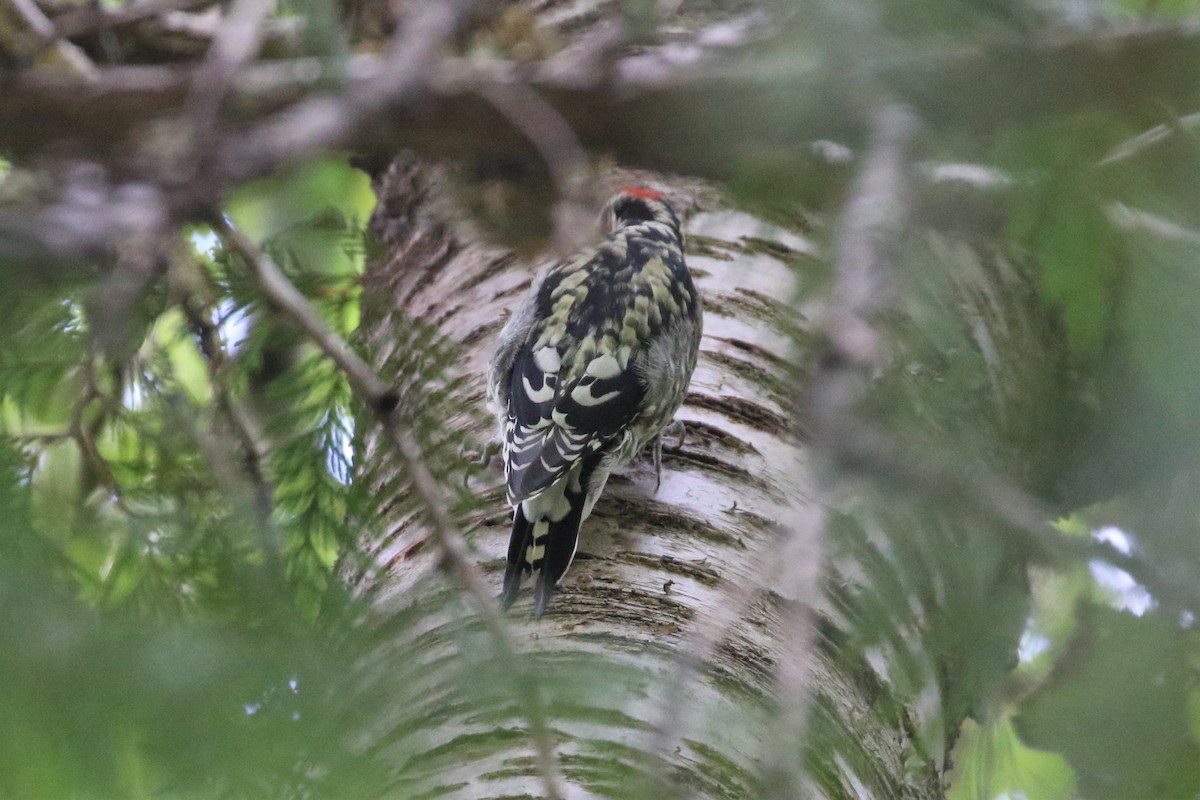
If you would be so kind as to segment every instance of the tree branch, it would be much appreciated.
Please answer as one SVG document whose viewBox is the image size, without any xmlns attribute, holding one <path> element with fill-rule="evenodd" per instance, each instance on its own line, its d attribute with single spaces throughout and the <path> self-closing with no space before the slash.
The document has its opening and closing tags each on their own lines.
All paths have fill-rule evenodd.
<svg viewBox="0 0 1200 800">
<path fill-rule="evenodd" d="M 72 38 L 104 29 L 114 30 L 136 24 L 173 11 L 191 11 L 216 4 L 216 0 L 139 0 L 114 9 L 107 9 L 97 3 L 86 3 L 72 10 L 56 16 L 52 20 L 57 35 L 64 38 Z"/>
<path fill-rule="evenodd" d="M 835 235 L 834 282 L 832 297 L 820 325 L 825 337 L 824 351 L 811 381 L 809 433 L 815 447 L 836 453 L 845 430 L 857 432 L 856 414 L 867 393 L 871 374 L 881 362 L 885 350 L 875 324 L 891 297 L 890 253 L 906 219 L 906 149 L 918 129 L 918 120 L 911 110 L 901 105 L 885 105 L 874 114 L 869 150 L 840 217 Z M 797 763 L 807 711 L 807 687 L 811 654 L 813 582 L 795 566 L 806 554 L 800 531 L 790 531 L 783 554 L 775 554 L 781 564 L 791 567 L 784 589 L 796 591 L 802 602 L 785 611 L 792 632 L 774 673 L 779 714 L 771 744 L 766 750 L 764 797 L 785 799 L 805 794 L 803 766 Z M 818 542 L 823 538 L 824 512 L 810 523 L 823 532 L 812 537 Z"/>
<path fill-rule="evenodd" d="M 480 94 L 516 83 L 516 66 L 506 61 L 484 66 L 440 55 L 440 48 L 462 20 L 471 0 L 420 5 L 386 57 L 355 56 L 347 85 L 337 96 L 298 97 L 314 90 L 323 69 L 311 59 L 252 64 L 232 86 L 229 101 L 258 126 L 230 138 L 231 154 L 220 173 L 232 182 L 262 175 L 315 151 L 346 148 L 381 158 L 407 146 L 429 156 L 528 156 L 529 142 Z M 582 76 L 553 59 L 532 68 L 527 83 L 563 119 L 585 148 L 606 151 L 622 162 L 718 179 L 728 178 L 744 158 L 796 158 L 796 145 L 819 139 L 856 139 L 865 125 L 859 107 L 829 82 L 839 80 L 808 59 L 778 59 L 746 65 L 648 66 L 640 55 Z M 1030 118 L 1098 107 L 1133 124 L 1148 127 L 1161 121 L 1163 107 L 1189 108 L 1200 104 L 1200 84 L 1179 79 L 1179 65 L 1200 61 L 1200 21 L 1121 26 L 1102 33 L 1022 39 L 928 53 L 916 57 L 868 60 L 860 66 L 865 75 L 932 124 L 952 123 L 980 134 Z M 179 111 L 195 69 L 167 67 L 119 67 L 100 70 L 96 86 L 25 72 L 0 85 L 0 149 L 19 155 L 38 153 L 63 137 L 105 153 L 151 119 Z M 407 107 L 424 90 L 420 109 Z M 263 98 L 264 79 L 275 97 Z"/>
<path fill-rule="evenodd" d="M 212 319 L 216 309 L 203 299 L 201 288 L 207 276 L 203 274 L 203 269 L 194 259 L 172 258 L 170 279 L 180 292 L 179 303 L 196 336 L 207 367 L 216 409 L 224 418 L 232 435 L 233 444 L 240 452 L 242 465 L 253 494 L 253 506 L 265 553 L 275 566 L 279 563 L 281 548 L 273 530 L 272 513 L 274 502 L 274 489 L 264 470 L 261 425 L 250 408 L 236 399 L 230 389 L 228 377 L 229 354 L 220 332 L 221 321 Z"/>
<path fill-rule="evenodd" d="M 59 64 L 65 66 L 79 78 L 88 81 L 94 80 L 96 76 L 96 67 L 81 49 L 72 43 L 64 40 L 54 23 L 43 12 L 33 0 L 8 0 L 26 27 L 27 36 L 36 43 L 32 49 L 39 50 L 43 47 L 52 48 L 55 59 Z"/>
<path fill-rule="evenodd" d="M 42 11 L 33 0 L 9 0 L 10 5 L 15 9 L 27 27 L 30 34 L 35 37 L 43 43 L 48 43 L 59 37 L 54 24 Z"/>
<path fill-rule="evenodd" d="M 449 511 L 451 501 L 428 468 L 419 444 L 410 432 L 401 429 L 392 413 L 398 398 L 326 323 L 268 256 L 222 218 L 214 222 L 214 228 L 228 248 L 244 261 L 268 301 L 302 328 L 312 341 L 343 371 L 355 391 L 371 411 L 393 449 L 421 504 L 442 554 L 443 564 L 462 586 L 493 641 L 500 668 L 512 678 L 521 712 L 529 723 L 543 785 L 549 799 L 560 800 L 564 797 L 552 730 L 538 686 L 518 661 L 514 644 L 496 600 L 488 590 Z"/>
<path fill-rule="evenodd" d="M 835 240 L 834 301 L 828 311 L 824 326 L 834 352 L 849 364 L 866 367 L 877 364 L 881 356 L 879 336 L 873 324 L 880 311 L 887 307 L 890 289 L 889 251 L 902 227 L 907 206 L 904 189 L 904 151 L 916 130 L 917 120 L 907 108 L 889 105 L 878 113 L 866 162 L 841 216 Z"/>
<path fill-rule="evenodd" d="M 228 249 L 239 256 L 251 270 L 269 303 L 294 321 L 305 333 L 346 375 L 352 388 L 374 413 L 389 412 L 397 402 L 394 391 L 380 380 L 363 360 L 337 335 L 271 259 L 223 217 L 216 217 L 211 224 Z"/>
<path fill-rule="evenodd" d="M 481 88 L 481 95 L 512 122 L 537 148 L 553 179 L 560 201 L 555 216 L 553 244 L 560 255 L 565 257 L 585 244 L 591 229 L 592 214 L 595 204 L 590 196 L 588 178 L 590 173 L 587 155 L 570 127 L 556 110 L 527 85 L 520 83 L 504 85 L 491 85 Z"/>
<path fill-rule="evenodd" d="M 191 87 L 185 109 L 192 123 L 192 134 L 197 168 L 214 143 L 212 136 L 217 126 L 220 107 L 236 74 L 255 54 L 259 46 L 261 30 L 275 4 L 275 0 L 234 0 L 233 5 L 223 20 Z"/>
<path fill-rule="evenodd" d="M 886 307 L 891 283 L 889 252 L 902 227 L 907 206 L 904 195 L 904 151 L 917 129 L 917 119 L 908 108 L 890 105 L 877 112 L 869 153 L 838 223 L 834 266 L 834 289 L 821 326 L 828 340 L 816 375 L 810 400 L 811 430 L 815 445 L 827 449 L 837 449 L 839 435 L 866 395 L 871 370 L 880 363 L 883 354 L 878 331 L 873 327 L 880 312 Z"/>
<path fill-rule="evenodd" d="M 442 2 L 420 4 L 410 13 L 380 66 L 380 73 L 375 79 L 350 85 L 346 92 L 336 97 L 321 96 L 308 99 L 264 121 L 247 135 L 232 138 L 225 143 L 232 154 L 230 167 L 233 175 L 240 177 L 263 174 L 317 151 L 353 147 L 358 139 L 384 115 L 408 104 L 419 91 L 428 86 L 438 64 L 441 50 L 479 0 L 446 0 Z"/>
</svg>

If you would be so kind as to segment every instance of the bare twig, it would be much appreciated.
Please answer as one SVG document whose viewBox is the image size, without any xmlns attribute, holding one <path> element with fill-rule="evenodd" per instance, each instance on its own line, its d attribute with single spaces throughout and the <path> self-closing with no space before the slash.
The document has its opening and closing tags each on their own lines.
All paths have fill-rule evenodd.
<svg viewBox="0 0 1200 800">
<path fill-rule="evenodd" d="M 269 257 L 223 217 L 212 219 L 213 227 L 228 249 L 242 258 L 258 280 L 259 286 L 270 303 L 294 321 L 313 341 L 346 375 L 352 388 L 373 411 L 395 407 L 395 393 L 375 375 L 371 369 L 328 325 Z"/>
<path fill-rule="evenodd" d="M 84 390 L 72 407 L 68 424 L 69 437 L 75 442 L 85 463 L 97 481 L 107 489 L 115 506 L 128 515 L 132 513 L 124 498 L 124 492 L 111 467 L 96 444 L 96 437 L 105 419 L 103 413 L 90 423 L 85 420 L 88 410 L 97 401 L 109 412 L 115 408 L 115 401 L 102 390 L 96 371 L 98 355 L 94 346 L 90 345 L 81 367 L 84 383 Z"/>
<path fill-rule="evenodd" d="M 859 431 L 856 415 L 867 392 L 872 371 L 882 362 L 884 352 L 875 323 L 890 299 L 891 277 L 890 252 L 904 224 L 906 150 L 919 125 L 916 116 L 904 106 L 891 105 L 880 108 L 873 117 L 869 150 L 840 217 L 836 233 L 833 294 L 822 323 L 827 341 L 810 392 L 810 433 L 813 443 L 827 452 L 836 451 L 845 436 Z M 806 719 L 808 670 L 812 638 L 811 609 L 801 603 L 787 614 L 795 629 L 775 676 L 780 714 L 766 757 L 766 797 L 787 798 L 804 795 L 803 766 L 795 758 Z M 815 590 L 805 580 L 799 594 L 806 601 Z M 800 539 L 794 532 L 788 543 L 796 546 Z M 823 527 L 826 517 L 822 514 L 816 524 Z"/>
<path fill-rule="evenodd" d="M 906 107 L 888 106 L 876 113 L 869 153 L 839 220 L 834 267 L 834 292 L 822 323 L 828 341 L 812 384 L 813 388 L 809 399 L 810 429 L 814 444 L 830 451 L 838 449 L 840 436 L 855 430 L 855 415 L 866 393 L 871 370 L 879 364 L 883 356 L 879 334 L 874 327 L 878 314 L 886 305 L 892 275 L 887 253 L 902 225 L 906 204 L 903 197 L 904 151 L 916 128 L 916 119 Z"/>
<path fill-rule="evenodd" d="M 1131 207 L 1121 203 L 1113 203 L 1106 210 L 1107 217 L 1116 226 L 1128 231 L 1140 231 L 1166 240 L 1200 248 L 1200 232 L 1191 229 L 1155 214 Z M 1200 274 L 1194 276 L 1200 279 Z"/>
<path fill-rule="evenodd" d="M 275 0 L 236 0 L 223 20 L 211 45 L 205 62 L 197 73 L 186 104 L 186 112 L 192 121 L 195 153 L 198 163 L 212 143 L 212 134 L 215 128 L 219 109 L 237 72 L 257 53 L 262 26 L 275 5 Z"/>
<path fill-rule="evenodd" d="M 97 3 L 87 3 L 54 18 L 53 23 L 59 37 L 69 38 L 88 34 L 101 29 L 115 29 L 132 25 L 174 11 L 187 11 L 213 5 L 217 0 L 141 0 L 137 2 L 128 3 L 116 9 L 107 9 Z"/>
<path fill-rule="evenodd" d="M 271 518 L 273 505 L 274 490 L 263 468 L 262 428 L 252 411 L 234 397 L 229 386 L 228 375 L 229 355 L 220 332 L 222 321 L 213 319 L 214 309 L 202 299 L 198 287 L 204 279 L 201 268 L 193 261 L 177 258 L 171 264 L 172 283 L 181 290 L 179 304 L 192 327 L 207 365 L 216 408 L 223 417 L 240 452 L 242 464 L 254 496 L 253 505 L 267 557 L 278 557 L 279 546 Z"/>
<path fill-rule="evenodd" d="M 235 151 L 240 173 L 257 173 L 294 160 L 315 151 L 345 147 L 361 129 L 376 121 L 384 114 L 409 102 L 433 77 L 440 51 L 479 0 L 446 0 L 416 5 L 395 38 L 377 79 L 353 86 L 340 97 L 313 97 L 264 121 Z M 239 142 L 230 142 L 231 148 Z"/>
<path fill-rule="evenodd" d="M 877 314 L 887 305 L 889 284 L 888 252 L 902 224 L 905 205 L 902 187 L 903 151 L 915 131 L 916 119 L 908 109 L 890 105 L 877 114 L 867 160 L 841 216 L 836 239 L 834 301 L 829 310 L 824 325 L 834 349 L 852 364 L 865 365 L 877 363 L 880 355 L 878 336 L 872 325 Z"/>
<path fill-rule="evenodd" d="M 415 437 L 398 425 L 393 413 L 396 396 L 323 320 L 268 256 L 222 218 L 214 222 L 214 229 L 230 249 L 244 260 L 269 302 L 299 325 L 319 348 L 343 371 L 355 392 L 366 402 L 409 478 L 441 550 L 443 564 L 459 581 L 492 639 L 501 669 L 511 677 L 522 712 L 528 721 L 543 784 L 548 797 L 557 800 L 563 799 L 562 780 L 547 712 L 537 684 L 518 661 L 515 646 L 495 598 L 489 592 L 448 509 L 452 506 L 442 487 L 427 467 L 427 462 Z"/>
<path fill-rule="evenodd" d="M 1110 166 L 1131 158 L 1178 133 L 1192 132 L 1200 126 L 1200 111 L 1177 118 L 1168 124 L 1158 125 L 1121 143 L 1098 162 L 1099 167 Z"/>
<path fill-rule="evenodd" d="M 45 113 L 66 114 L 72 111 L 69 103 L 93 100 L 120 104 L 123 122 L 135 127 L 155 117 L 179 111 L 200 69 L 195 65 L 143 65 L 109 66 L 98 68 L 96 82 L 81 83 L 77 78 L 53 72 L 29 71 L 10 76 L 0 88 L 0 112 L 17 113 L 30 106 L 39 97 Z M 328 72 L 328 61 L 315 57 L 253 61 L 235 75 L 230 88 L 230 98 L 244 104 L 254 104 L 266 111 L 285 105 L 316 86 Z M 382 72 L 383 59 L 373 53 L 350 55 L 344 63 L 344 72 L 353 83 L 375 81 Z"/>
<path fill-rule="evenodd" d="M 29 37 L 42 47 L 51 47 L 58 63 L 65 66 L 79 77 L 89 81 L 95 81 L 98 75 L 96 67 L 84 52 L 73 43 L 65 41 L 62 34 L 56 27 L 55 23 L 48 18 L 33 0 L 8 0 L 26 26 Z"/>
<path fill-rule="evenodd" d="M 317 59 L 247 66 L 247 81 L 235 80 L 230 99 L 267 100 L 253 107 L 237 103 L 245 118 L 262 120 L 256 127 L 222 145 L 222 186 L 269 173 L 279 165 L 325 149 L 354 149 L 376 155 L 410 147 L 434 156 L 511 155 L 528 147 L 489 105 L 478 102 L 480 86 L 515 81 L 512 65 L 482 65 L 441 56 L 441 47 L 472 0 L 413 4 L 409 22 L 402 28 L 394 51 L 384 58 L 358 55 L 353 60 L 371 65 L 361 76 L 352 69 L 344 92 L 296 101 L 316 89 L 324 71 Z M 739 155 L 793 148 L 815 139 L 844 137 L 862 128 L 857 104 L 833 105 L 819 88 L 823 73 L 810 62 L 792 58 L 749 65 L 705 64 L 645 74 L 623 61 L 617 70 L 594 69 L 589 77 L 534 67 L 528 84 L 565 119 L 585 147 L 612 153 L 619 161 L 708 177 L 727 178 Z M 981 131 L 1042 115 L 1098 105 L 1138 124 L 1146 117 L 1146 97 L 1152 96 L 1171 106 L 1188 107 L 1196 102 L 1194 85 L 1162 79 L 1178 73 L 1169 67 L 1200 54 L 1200 24 L 1190 21 L 1161 25 L 1125 25 L 1083 36 L 1026 38 L 989 47 L 962 47 L 896 59 L 878 58 L 861 66 L 927 118 Z M 148 120 L 179 110 L 194 72 L 189 68 L 103 68 L 96 87 L 39 74 L 20 74 L 0 85 L 0 148 L 17 155 L 40 153 L 62 139 L 107 152 Z M 1023 92 L 981 93 L 980 75 L 994 75 L 1000 67 L 1016 70 L 1004 86 L 1021 85 Z M 785 90 L 798 99 L 786 108 L 770 108 L 768 99 Z M 703 126 L 704 136 L 680 138 L 681 125 Z M 1133 71 L 1159 79 L 1146 85 L 1123 79 Z M 272 95 L 265 98 L 252 74 L 268 76 Z M 407 107 L 422 89 L 430 90 L 418 112 Z M 375 124 L 392 112 L 407 112 L 385 128 Z M 680 108 L 700 109 L 696 118 L 680 119 Z"/>
<path fill-rule="evenodd" d="M 42 11 L 33 0 L 8 0 L 27 27 L 27 31 L 43 43 L 50 43 L 59 36 L 54 24 Z"/>
<path fill-rule="evenodd" d="M 591 233 L 590 218 L 594 210 L 588 190 L 588 156 L 572 130 L 556 109 L 525 83 L 483 84 L 479 93 L 515 125 L 535 145 L 549 169 L 560 199 L 554 225 L 554 244 L 559 253 L 565 256 L 583 245 Z"/>
</svg>

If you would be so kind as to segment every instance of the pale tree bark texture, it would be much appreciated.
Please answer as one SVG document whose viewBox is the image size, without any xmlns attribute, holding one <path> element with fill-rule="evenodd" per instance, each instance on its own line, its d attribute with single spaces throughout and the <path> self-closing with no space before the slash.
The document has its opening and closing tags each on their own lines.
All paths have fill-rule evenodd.
<svg viewBox="0 0 1200 800">
<path fill-rule="evenodd" d="M 820 559 L 821 510 L 806 469 L 796 418 L 796 329 L 797 257 L 813 254 L 813 245 L 800 235 L 723 206 L 714 191 L 689 181 L 663 182 L 685 220 L 689 265 L 705 303 L 701 358 L 679 418 L 687 426 L 683 444 L 668 440 L 659 490 L 648 456 L 615 476 L 582 530 L 578 555 L 544 620 L 532 619 L 527 593 L 506 616 L 519 648 L 520 668 L 538 676 L 570 797 L 612 791 L 680 792 L 695 797 L 796 796 L 803 778 L 799 725 L 812 689 L 822 730 L 832 718 L 854 719 L 854 736 L 845 743 L 862 763 L 828 763 L 809 792 L 853 797 L 853 780 L 869 764 L 871 790 L 917 798 L 936 788 L 903 785 L 903 731 L 880 728 L 861 676 L 843 674 L 810 631 Z M 427 386 L 401 384 L 401 414 L 432 415 L 443 427 L 428 440 L 430 452 L 453 452 L 452 442 L 488 442 L 496 436 L 484 407 L 484 375 L 497 333 L 539 266 L 483 241 L 447 195 L 448 171 L 403 155 L 375 178 L 379 203 L 369 226 L 380 245 L 365 274 L 363 335 L 372 361 L 385 380 L 399 377 L 437 339 L 458 354 L 437 400 L 428 402 Z M 483 666 L 469 692 L 492 681 L 496 712 L 486 716 L 462 696 L 472 668 L 451 668 L 464 613 L 451 581 L 437 578 L 438 549 L 428 545 L 421 513 L 400 501 L 407 488 L 380 448 L 369 445 L 364 467 L 377 493 L 380 514 L 368 548 L 375 564 L 361 582 L 405 622 L 392 656 L 414 671 L 416 705 L 382 716 L 397 731 L 417 716 L 425 721 L 425 755 L 399 765 L 402 786 L 445 797 L 545 796 L 519 709 L 504 698 L 507 678 Z M 469 511 L 469 537 L 480 566 L 498 595 L 511 518 L 495 467 L 470 473 L 470 491 L 483 501 Z M 442 455 L 441 473 L 462 480 L 465 468 Z M 663 180 L 643 173 L 621 179 Z M 408 338 L 415 325 L 427 339 Z M 687 666 L 705 661 L 694 676 Z"/>
<path fill-rule="evenodd" d="M 150 43 L 127 40 L 128 64 L 80 63 L 81 52 L 100 54 L 99 36 L 128 33 L 151 3 L 118 10 L 64 9 L 18 48 L 32 24 L 0 13 L 0 60 L 48 45 L 73 56 L 74 72 L 8 69 L 0 83 L 0 150 L 17 165 L 61 160 L 37 203 L 0 213 L 0 253 L 20 270 L 92 274 L 94 257 L 134 249 L 95 294 L 108 317 L 119 322 L 163 270 L 180 225 L 215 220 L 230 189 L 330 150 L 352 150 L 378 170 L 360 338 L 381 380 L 350 382 L 376 418 L 362 420 L 361 482 L 372 491 L 377 513 L 359 521 L 371 561 L 355 578 L 384 612 L 375 664 L 407 687 L 365 724 L 359 743 L 394 770 L 394 797 L 650 796 L 655 797 L 940 797 L 960 725 L 1001 689 L 1028 608 L 1027 563 L 1064 557 L 1121 564 L 1159 596 L 1180 595 L 1194 608 L 1194 587 L 1151 583 L 1172 573 L 1048 529 L 1045 520 L 1181 468 L 1160 458 L 1175 438 L 1194 442 L 1193 425 L 1165 423 L 1152 440 L 1122 436 L 1129 417 L 1169 418 L 1159 401 L 1129 396 L 1126 375 L 1075 375 L 1058 316 L 1043 297 L 1037 265 L 1001 246 L 1007 201 L 966 185 L 972 208 L 930 174 L 913 201 L 894 265 L 868 247 L 880 225 L 866 225 L 822 254 L 803 236 L 732 209 L 713 188 L 673 176 L 628 175 L 662 184 L 686 219 L 690 263 L 706 305 L 701 359 L 683 410 L 686 439 L 669 443 L 661 488 L 646 459 L 615 476 L 582 533 L 579 555 L 547 618 L 535 623 L 525 600 L 504 616 L 518 653 L 507 657 L 478 619 L 460 579 L 437 569 L 451 551 L 428 509 L 441 495 L 418 490 L 377 427 L 411 436 L 447 496 L 479 570 L 497 594 L 510 523 L 497 472 L 468 467 L 465 454 L 496 436 L 483 404 L 483 376 L 496 334 L 545 256 L 518 256 L 493 243 L 461 212 L 467 171 L 391 155 L 404 145 L 429 157 L 484 160 L 502 174 L 572 158 L 529 115 L 555 121 L 576 153 L 722 180 L 782 176 L 789 209 L 806 203 L 809 173 L 856 174 L 874 104 L 905 104 L 952 141 L 991 136 L 1016 124 L 1099 108 L 1137 129 L 1160 125 L 1164 109 L 1195 107 L 1200 27 L 1194 21 L 1003 39 L 990 46 L 894 49 L 869 36 L 829 41 L 854 57 L 814 68 L 809 57 L 745 66 L 672 31 L 668 46 L 625 48 L 622 36 L 583 36 L 614 3 L 523 3 L 533 16 L 571 4 L 573 17 L 554 16 L 570 46 L 539 61 L 446 56 L 444 46 L 463 33 L 472 2 L 409 3 L 394 37 L 393 4 L 368 2 L 389 25 L 357 42 L 341 83 L 329 84 L 323 56 L 277 39 L 265 4 L 248 0 L 177 54 L 132 58 Z M 836 284 L 804 297 L 841 295 L 879 351 L 855 364 L 850 345 L 822 346 L 822 309 L 798 301 L 809 280 L 831 264 L 836 272 L 905 272 L 909 302 L 855 301 Z M 852 373 L 857 387 L 809 448 L 799 410 L 811 376 L 797 365 L 825 348 L 818 374 Z M 816 449 L 868 487 L 830 514 L 808 473 L 808 453 Z M 263 290 L 275 310 L 318 320 L 308 337 L 350 375 L 348 353 L 291 285 L 292 308 Z M 1124 142 L 1098 168 L 1195 124 L 1195 114 Z M 553 174 L 539 195 L 578 201 L 569 175 Z M 824 178 L 817 206 L 842 203 L 841 177 Z M 724 18 L 760 4 L 696 3 Z M 282 47 L 283 57 L 255 59 L 251 39 Z M 486 208 L 536 193 L 521 190 L 482 198 Z M 753 23 L 732 39 L 740 46 L 756 37 Z M 534 684 L 535 708 L 516 687 Z M 211 5 L 180 0 L 175 11 Z M 244 262 L 265 261 L 243 246 Z"/>
</svg>

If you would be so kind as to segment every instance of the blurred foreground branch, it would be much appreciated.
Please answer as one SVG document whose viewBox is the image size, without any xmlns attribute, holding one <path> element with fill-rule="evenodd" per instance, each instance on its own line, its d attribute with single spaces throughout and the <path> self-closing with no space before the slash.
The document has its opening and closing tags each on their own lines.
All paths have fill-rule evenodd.
<svg viewBox="0 0 1200 800">
<path fill-rule="evenodd" d="M 399 148 L 410 147 L 430 156 L 529 156 L 530 144 L 509 116 L 484 99 L 524 82 L 567 123 L 584 147 L 612 153 L 620 162 L 725 179 L 743 158 L 783 158 L 800 144 L 817 139 L 856 139 L 868 125 L 856 101 L 818 64 L 795 57 L 731 64 L 708 52 L 698 66 L 640 55 L 612 63 L 580 53 L 568 65 L 552 59 L 529 66 L 500 61 L 479 63 L 440 55 L 442 47 L 474 2 L 425 4 L 411 14 L 386 56 L 356 55 L 346 61 L 346 82 L 336 94 L 315 94 L 328 68 L 319 59 L 261 60 L 247 66 L 229 86 L 230 117 L 252 128 L 226 132 L 219 174 L 228 184 L 259 176 L 303 156 L 330 149 L 348 149 L 382 162 Z M 1107 32 L 1026 38 L 910 56 L 865 60 L 859 67 L 864 76 L 916 111 L 932 127 L 948 121 L 980 133 L 1049 114 L 1100 108 L 1140 128 L 1161 123 L 1164 108 L 1187 108 L 1200 104 L 1200 83 L 1179 77 L 1200 61 L 1200 21 L 1120 26 Z M 92 82 L 36 71 L 21 72 L 0 84 L 0 151 L 31 156 L 65 139 L 116 162 L 145 164 L 128 150 L 152 120 L 179 113 L 198 73 L 195 65 L 102 67 Z M 608 53 L 611 42 L 594 45 Z"/>
<path fill-rule="evenodd" d="M 340 368 L 384 432 L 423 507 L 432 532 L 441 550 L 443 563 L 458 580 L 492 638 L 500 670 L 512 679 L 521 712 L 527 719 L 547 797 L 558 800 L 564 797 L 554 742 L 545 707 L 536 682 L 517 660 L 515 646 L 496 599 L 490 595 L 450 512 L 451 503 L 444 490 L 427 466 L 420 446 L 410 432 L 402 429 L 393 415 L 398 399 L 357 354 L 332 330 L 271 259 L 224 219 L 214 220 L 214 228 L 231 252 L 239 256 L 251 271 L 268 302 L 302 328 L 314 344 Z"/>
<path fill-rule="evenodd" d="M 828 340 L 809 397 L 808 422 L 814 444 L 834 459 L 842 473 L 870 477 L 878 487 L 913 493 L 950 503 L 963 502 L 1006 525 L 1022 541 L 1023 549 L 1037 560 L 1056 562 L 1065 559 L 1100 560 L 1128 573 L 1160 601 L 1177 610 L 1200 610 L 1200 594 L 1193 582 L 1169 566 L 1139 555 L 1124 553 L 1107 542 L 1064 534 L 1050 524 L 1060 514 L 1001 477 L 966 469 L 956 456 L 919 452 L 860 418 L 858 412 L 884 354 L 876 320 L 888 308 L 889 286 L 893 279 L 888 253 L 901 229 L 906 201 L 904 147 L 915 131 L 915 119 L 907 109 L 892 106 L 878 113 L 870 151 L 838 224 L 834 298 L 823 325 Z M 1147 214 L 1116 205 L 1109 214 L 1118 223 L 1196 245 L 1200 236 Z"/>
<path fill-rule="evenodd" d="M 141 0 L 124 4 L 118 8 L 109 8 L 97 3 L 82 4 L 53 18 L 54 35 L 64 38 L 72 38 L 102 30 L 112 31 L 137 24 L 176 11 L 194 10 L 214 5 L 214 0 Z"/>
</svg>

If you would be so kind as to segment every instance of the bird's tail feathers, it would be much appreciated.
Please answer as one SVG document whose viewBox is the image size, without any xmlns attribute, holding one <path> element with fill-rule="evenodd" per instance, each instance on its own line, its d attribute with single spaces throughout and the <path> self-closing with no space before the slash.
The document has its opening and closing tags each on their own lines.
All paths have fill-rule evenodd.
<svg viewBox="0 0 1200 800">
<path fill-rule="evenodd" d="M 566 572 L 575 555 L 580 527 L 588 504 L 584 489 L 568 475 L 537 496 L 521 503 L 515 509 L 512 533 L 510 539 L 502 602 L 506 609 L 516 600 L 524 573 L 530 571 L 536 573 L 534 616 L 542 617 L 554 593 L 557 583 Z"/>
<path fill-rule="evenodd" d="M 510 538 L 501 602 L 504 609 L 509 608 L 517 599 L 524 573 L 530 570 L 531 566 L 525 559 L 525 555 L 532 542 L 533 525 L 525 518 L 522 505 L 515 507 L 512 532 Z"/>
</svg>

